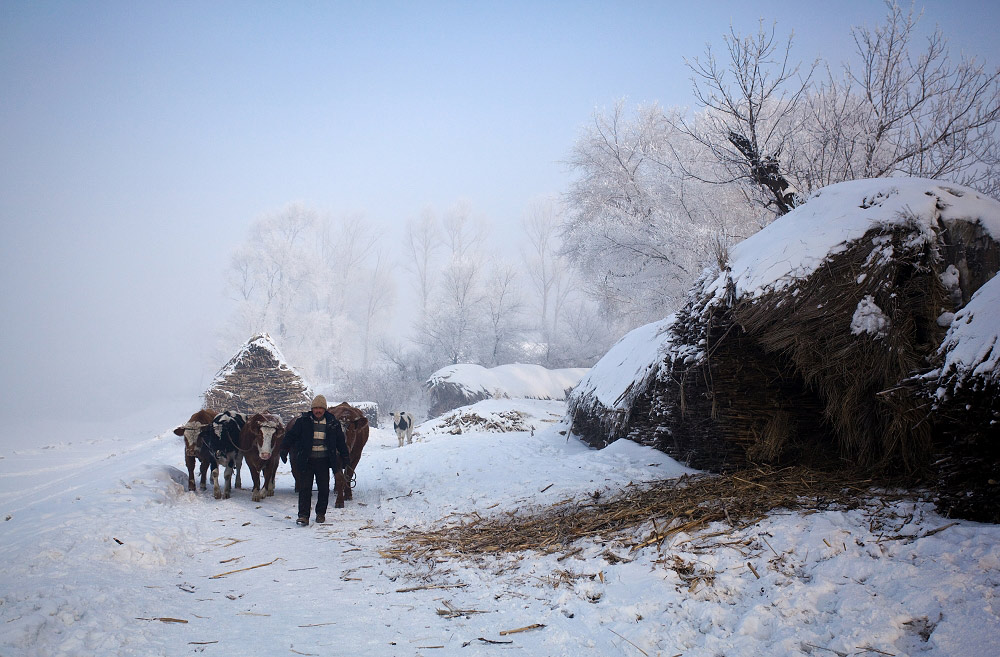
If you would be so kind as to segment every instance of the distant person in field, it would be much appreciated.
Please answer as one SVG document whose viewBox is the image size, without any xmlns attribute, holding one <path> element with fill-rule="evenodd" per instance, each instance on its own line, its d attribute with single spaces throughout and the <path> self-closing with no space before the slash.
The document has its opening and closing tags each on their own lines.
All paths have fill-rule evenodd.
<svg viewBox="0 0 1000 657">
<path fill-rule="evenodd" d="M 284 438 L 281 452 L 287 451 L 292 460 L 293 471 L 298 473 L 296 479 L 299 497 L 297 525 L 308 526 L 310 513 L 312 488 L 314 480 L 318 489 L 316 508 L 316 523 L 324 523 L 330 495 L 330 471 L 338 462 L 335 454 L 342 456 L 338 463 L 350 463 L 349 453 L 340 423 L 327 409 L 327 402 L 324 396 L 320 395 L 313 398 L 311 411 L 302 413 Z"/>
</svg>

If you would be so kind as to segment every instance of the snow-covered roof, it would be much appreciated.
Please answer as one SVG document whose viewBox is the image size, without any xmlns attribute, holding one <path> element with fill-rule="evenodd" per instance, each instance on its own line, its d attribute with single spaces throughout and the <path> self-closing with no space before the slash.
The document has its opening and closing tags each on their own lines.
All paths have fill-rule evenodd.
<svg viewBox="0 0 1000 657">
<path fill-rule="evenodd" d="M 561 400 L 566 398 L 566 392 L 576 386 L 589 369 L 585 368 L 548 369 L 540 365 L 515 363 L 503 365 L 488 369 L 476 364 L 460 364 L 447 366 L 434 372 L 427 381 L 429 388 L 444 383 L 450 384 L 460 389 L 463 394 L 469 397 L 484 396 L 498 398 L 516 398 Z"/>
<path fill-rule="evenodd" d="M 572 396 L 578 399 L 588 398 L 607 408 L 625 408 L 630 400 L 628 393 L 646 379 L 657 366 L 670 344 L 671 334 L 669 330 L 675 319 L 675 314 L 666 318 L 634 329 L 621 338 L 590 370 L 573 391 Z"/>
<path fill-rule="evenodd" d="M 962 220 L 981 225 L 995 240 L 1000 241 L 1000 203 L 969 188 L 933 180 L 916 178 L 885 178 L 849 181 L 826 187 L 812 194 L 807 202 L 732 248 L 730 254 L 730 274 L 737 298 L 756 297 L 770 291 L 778 291 L 811 274 L 828 258 L 841 252 L 871 229 L 880 226 L 890 227 L 912 221 L 929 240 L 933 237 L 932 229 L 940 219 L 946 223 Z M 719 296 L 725 294 L 727 277 L 724 273 L 708 283 L 704 291 Z"/>
<path fill-rule="evenodd" d="M 979 289 L 966 306 L 956 314 L 938 352 L 945 357 L 941 378 L 954 378 L 959 384 L 971 376 L 1000 381 L 1000 275 L 996 275 Z"/>
</svg>

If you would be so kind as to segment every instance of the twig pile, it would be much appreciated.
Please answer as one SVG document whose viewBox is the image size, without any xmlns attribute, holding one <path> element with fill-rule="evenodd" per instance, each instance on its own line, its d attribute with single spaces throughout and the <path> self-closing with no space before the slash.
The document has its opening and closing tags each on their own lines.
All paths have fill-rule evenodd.
<svg viewBox="0 0 1000 657">
<path fill-rule="evenodd" d="M 534 550 L 546 553 L 571 551 L 573 541 L 589 537 L 616 538 L 649 522 L 654 530 L 647 539 L 626 541 L 625 546 L 635 550 L 661 541 L 675 533 L 696 531 L 715 521 L 727 521 L 733 531 L 751 525 L 776 508 L 796 509 L 857 508 L 868 498 L 899 499 L 904 494 L 875 491 L 876 482 L 854 473 L 819 472 L 801 467 L 789 467 L 782 469 L 752 469 L 728 475 L 688 475 L 643 486 L 634 485 L 610 499 L 602 500 L 597 491 L 586 500 L 564 500 L 549 507 L 526 513 L 509 512 L 498 516 L 483 517 L 477 512 L 460 516 L 443 527 L 428 531 L 412 531 L 395 539 L 390 549 L 381 552 L 384 557 L 402 559 L 428 556 L 465 557 L 489 553 L 506 553 Z"/>
<path fill-rule="evenodd" d="M 469 432 L 487 432 L 491 433 L 526 432 L 531 430 L 531 425 L 527 423 L 525 414 L 517 411 L 508 411 L 492 413 L 484 417 L 475 412 L 459 410 L 443 417 L 439 429 L 431 429 L 431 433 L 444 433 L 458 435 Z"/>
</svg>

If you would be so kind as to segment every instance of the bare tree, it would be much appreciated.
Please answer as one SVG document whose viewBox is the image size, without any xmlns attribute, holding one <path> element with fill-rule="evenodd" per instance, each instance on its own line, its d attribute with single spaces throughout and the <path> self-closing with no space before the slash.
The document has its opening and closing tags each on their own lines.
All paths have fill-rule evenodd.
<svg viewBox="0 0 1000 657">
<path fill-rule="evenodd" d="M 429 208 L 423 211 L 417 220 L 408 222 L 404 241 L 410 258 L 404 261 L 405 267 L 415 275 L 414 284 L 417 290 L 420 301 L 420 315 L 425 316 L 434 285 L 434 272 L 433 265 L 436 251 L 441 247 L 440 234 L 433 213 Z"/>
<path fill-rule="evenodd" d="M 493 261 L 489 276 L 485 298 L 486 314 L 486 324 L 489 332 L 483 361 L 487 364 L 494 366 L 508 362 L 519 352 L 518 343 L 522 337 L 520 317 L 523 305 L 515 268 L 509 263 Z"/>
<path fill-rule="evenodd" d="M 488 233 L 488 228 L 482 220 L 474 217 L 470 204 L 466 201 L 462 200 L 453 205 L 445 214 L 442 220 L 444 242 L 448 250 L 449 258 L 452 262 L 466 260 L 473 257 L 477 257 Z"/>
<path fill-rule="evenodd" d="M 676 158 L 689 177 L 721 184 L 740 183 L 750 198 L 780 216 L 813 190 L 844 180 L 902 175 L 951 180 L 993 195 L 1000 191 L 997 125 L 1000 114 L 1000 69 L 988 70 L 972 57 L 953 62 L 941 29 L 935 29 L 922 46 L 916 42 L 919 15 L 888 0 L 885 21 L 873 27 L 861 26 L 851 30 L 857 59 L 836 72 L 828 66 L 824 82 L 813 84 L 816 61 L 806 68 L 790 61 L 791 35 L 783 45 L 775 39 L 775 30 L 760 28 L 755 36 L 745 37 L 732 30 L 724 39 L 727 57 L 720 63 L 709 46 L 704 57 L 689 60 L 696 99 L 703 110 L 693 117 L 678 114 L 670 121 L 698 142 L 720 166 L 723 175 L 696 171 L 688 158 Z"/>
<path fill-rule="evenodd" d="M 700 178 L 705 181 L 722 184 L 738 183 L 746 188 L 749 197 L 779 215 L 788 212 L 796 203 L 796 190 L 787 173 L 794 168 L 795 136 L 801 128 L 802 113 L 799 109 L 810 91 L 810 81 L 816 62 L 800 75 L 800 66 L 790 61 L 792 37 L 782 44 L 776 40 L 774 26 L 766 30 L 762 20 L 755 35 L 742 35 L 731 28 L 729 35 L 723 37 L 726 52 L 725 61 L 719 62 L 709 45 L 703 58 L 696 57 L 685 61 L 694 74 L 692 78 L 694 95 L 703 110 L 700 121 L 692 121 L 679 114 L 674 115 L 673 124 L 705 148 L 721 166 L 720 175 Z M 695 177 L 700 176 L 689 167 L 684 172 Z"/>
<path fill-rule="evenodd" d="M 248 269 L 250 278 L 255 281 L 252 291 L 242 287 L 252 295 L 256 295 L 256 306 L 262 325 L 279 336 L 286 337 L 289 332 L 288 316 L 296 298 L 309 284 L 311 274 L 303 256 L 309 248 L 306 238 L 306 233 L 316 225 L 317 217 L 316 212 L 298 203 L 293 203 L 278 211 L 265 215 L 253 224 L 249 237 L 237 259 L 233 261 L 233 267 Z"/>
<path fill-rule="evenodd" d="M 562 265 L 560 261 L 558 236 L 561 220 L 560 212 L 555 200 L 551 198 L 536 200 L 529 207 L 522 223 L 523 230 L 528 242 L 528 247 L 523 255 L 527 271 L 539 303 L 539 313 L 538 326 L 542 342 L 548 346 L 554 334 L 552 313 L 553 297 L 562 273 Z"/>
<path fill-rule="evenodd" d="M 874 27 L 855 27 L 852 32 L 858 63 L 846 65 L 842 78 L 829 74 L 825 83 L 812 99 L 811 134 L 808 180 L 817 186 L 848 179 L 903 175 L 952 180 L 993 194 L 997 193 L 997 166 L 998 159 L 997 124 L 1000 117 L 1000 68 L 988 71 L 972 57 L 952 62 L 943 32 L 936 27 L 921 49 L 915 42 L 919 16 L 889 0 L 885 22 Z"/>
<path fill-rule="evenodd" d="M 360 289 L 364 297 L 362 328 L 362 353 L 361 366 L 362 370 L 367 370 L 370 365 L 370 354 L 373 337 L 376 332 L 373 326 L 379 316 L 383 316 L 391 310 L 391 304 L 395 295 L 394 283 L 389 266 L 389 261 L 382 250 L 378 250 L 374 258 L 375 262 L 368 270 Z"/>
<path fill-rule="evenodd" d="M 443 235 L 448 254 L 426 312 L 418 322 L 413 340 L 435 353 L 440 361 L 448 363 L 474 362 L 479 350 L 474 340 L 482 335 L 484 288 L 484 257 L 479 247 L 484 238 L 484 227 L 473 219 L 471 210 L 467 204 L 459 203 L 446 214 L 443 222 Z"/>
</svg>

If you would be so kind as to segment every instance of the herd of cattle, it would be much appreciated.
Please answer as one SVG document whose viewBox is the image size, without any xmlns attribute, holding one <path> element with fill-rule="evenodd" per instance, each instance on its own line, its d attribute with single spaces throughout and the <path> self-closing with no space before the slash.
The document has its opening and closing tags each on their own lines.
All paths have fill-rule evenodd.
<svg viewBox="0 0 1000 657">
<path fill-rule="evenodd" d="M 231 497 L 232 476 L 235 470 L 235 486 L 242 489 L 240 473 L 245 461 L 253 480 L 252 500 L 256 502 L 274 494 L 276 472 L 282 452 L 282 438 L 302 416 L 299 416 L 284 425 L 279 417 L 267 411 L 250 415 L 229 411 L 219 412 L 203 409 L 191 416 L 188 422 L 174 430 L 175 435 L 184 437 L 185 461 L 188 472 L 188 491 L 196 491 L 195 472 L 196 461 L 201 461 L 200 484 L 202 491 L 207 489 L 206 475 L 210 470 L 215 499 Z M 350 456 L 349 463 L 337 463 L 334 471 L 344 470 L 346 477 L 335 476 L 336 506 L 343 507 L 343 501 L 352 499 L 351 482 L 370 432 L 369 421 L 362 411 L 344 402 L 328 409 L 341 423 Z M 401 448 L 405 441 L 412 443 L 413 418 L 408 412 L 393 412 L 394 426 Z M 295 490 L 299 488 L 299 474 L 293 460 L 292 473 L 296 481 Z M 219 483 L 220 469 L 224 469 L 225 489 Z"/>
</svg>

